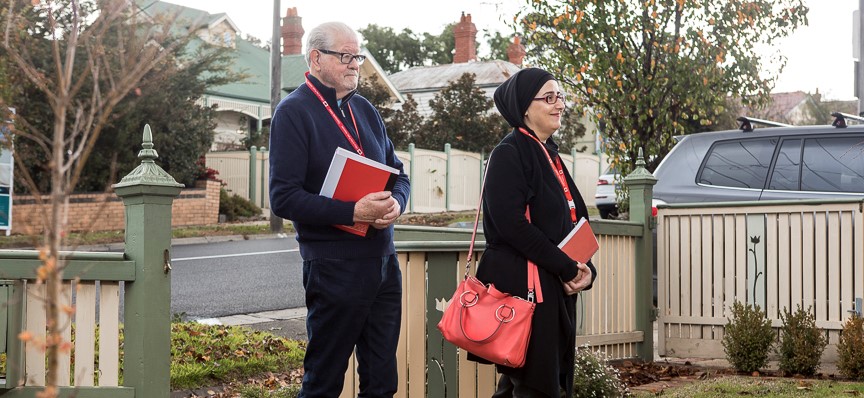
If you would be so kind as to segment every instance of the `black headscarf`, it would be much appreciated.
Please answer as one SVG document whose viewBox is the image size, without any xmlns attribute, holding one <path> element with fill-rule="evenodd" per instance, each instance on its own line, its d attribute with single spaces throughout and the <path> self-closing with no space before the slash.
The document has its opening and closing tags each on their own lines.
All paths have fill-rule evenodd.
<svg viewBox="0 0 864 398">
<path fill-rule="evenodd" d="M 554 80 L 553 75 L 546 71 L 538 68 L 527 68 L 519 71 L 510 77 L 495 90 L 494 95 L 494 101 L 498 110 L 509 124 L 515 128 L 522 127 L 528 129 L 524 122 L 524 116 L 532 101 L 535 96 L 545 83 L 550 80 Z"/>
</svg>

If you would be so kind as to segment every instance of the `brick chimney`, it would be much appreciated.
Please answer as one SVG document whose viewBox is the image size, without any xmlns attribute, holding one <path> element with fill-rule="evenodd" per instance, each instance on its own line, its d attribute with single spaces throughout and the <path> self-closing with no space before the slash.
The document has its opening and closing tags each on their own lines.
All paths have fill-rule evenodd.
<svg viewBox="0 0 864 398">
<path fill-rule="evenodd" d="M 298 16 L 296 7 L 287 8 L 286 16 L 282 20 L 281 32 L 283 49 L 282 51 L 282 55 L 298 55 L 302 53 L 302 39 L 304 32 L 302 25 L 302 18 Z"/>
<path fill-rule="evenodd" d="M 525 46 L 521 44 L 521 38 L 517 34 L 514 38 L 513 42 L 507 49 L 507 54 L 510 62 L 516 65 L 521 67 L 524 58 L 526 54 Z"/>
<path fill-rule="evenodd" d="M 476 26 L 472 23 L 470 14 L 466 15 L 463 11 L 459 23 L 454 26 L 455 52 L 453 59 L 453 63 L 463 63 L 475 60 L 477 59 L 476 50 L 476 38 L 477 30 Z"/>
</svg>

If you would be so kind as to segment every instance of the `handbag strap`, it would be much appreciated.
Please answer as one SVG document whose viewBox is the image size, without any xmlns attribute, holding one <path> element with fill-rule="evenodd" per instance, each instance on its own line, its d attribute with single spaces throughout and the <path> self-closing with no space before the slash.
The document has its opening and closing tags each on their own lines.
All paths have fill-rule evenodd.
<svg viewBox="0 0 864 398">
<path fill-rule="evenodd" d="M 527 277 L 528 295 L 527 300 L 531 302 L 535 302 L 535 294 L 537 303 L 543 303 L 542 290 L 539 279 L 539 273 L 536 264 L 526 258 L 527 262 Z M 482 200 L 485 189 L 485 183 L 488 172 L 488 162 L 491 156 L 487 161 L 487 166 L 484 172 L 483 180 L 481 186 L 480 197 L 475 215 L 475 219 L 466 263 L 465 278 L 469 277 L 477 231 L 479 222 L 479 217 L 482 205 Z M 530 209 L 526 204 L 526 217 L 530 223 Z"/>
</svg>

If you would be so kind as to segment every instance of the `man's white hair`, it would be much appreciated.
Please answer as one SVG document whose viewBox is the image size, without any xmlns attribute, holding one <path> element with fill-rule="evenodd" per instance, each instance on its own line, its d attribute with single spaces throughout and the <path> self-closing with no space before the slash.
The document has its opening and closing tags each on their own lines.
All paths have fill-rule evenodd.
<svg viewBox="0 0 864 398">
<path fill-rule="evenodd" d="M 356 38 L 359 44 L 359 38 L 357 32 L 346 24 L 341 22 L 327 22 L 313 28 L 310 32 L 307 38 L 305 58 L 307 65 L 311 67 L 311 51 L 315 49 L 322 49 L 334 51 L 334 39 L 345 36 L 352 36 Z"/>
</svg>

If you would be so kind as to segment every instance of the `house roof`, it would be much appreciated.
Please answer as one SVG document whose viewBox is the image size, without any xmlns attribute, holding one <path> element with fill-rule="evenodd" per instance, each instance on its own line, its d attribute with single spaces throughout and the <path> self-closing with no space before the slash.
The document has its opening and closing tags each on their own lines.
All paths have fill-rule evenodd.
<svg viewBox="0 0 864 398">
<path fill-rule="evenodd" d="M 432 66 L 413 67 L 407 70 L 390 75 L 389 78 L 402 93 L 411 93 L 433 91 L 439 91 L 447 86 L 452 82 L 459 79 L 464 73 L 472 73 L 476 75 L 475 86 L 480 87 L 487 87 L 498 86 L 513 74 L 520 70 L 518 66 L 509 62 L 500 60 L 460 63 Z"/>
<path fill-rule="evenodd" d="M 187 30 L 195 30 L 205 27 L 213 27 L 224 21 L 228 23 L 236 33 L 241 31 L 226 13 L 211 14 L 205 11 L 157 0 L 134 0 L 135 4 L 148 16 L 152 18 L 158 15 L 167 15 L 172 16 L 177 14 L 177 26 Z"/>
<path fill-rule="evenodd" d="M 765 111 L 765 116 L 771 120 L 777 120 L 779 121 L 788 120 L 791 112 L 802 104 L 810 99 L 810 95 L 802 91 L 796 91 L 792 92 L 772 93 L 770 103 Z"/>
<path fill-rule="evenodd" d="M 232 52 L 233 70 L 247 76 L 244 80 L 206 89 L 207 94 L 270 104 L 270 52 L 248 41 L 237 38 L 236 47 Z M 308 69 L 302 55 L 282 55 L 281 70 L 282 89 L 290 92 L 304 82 L 304 74 Z"/>
</svg>

